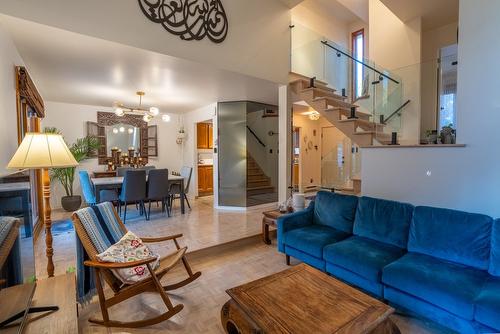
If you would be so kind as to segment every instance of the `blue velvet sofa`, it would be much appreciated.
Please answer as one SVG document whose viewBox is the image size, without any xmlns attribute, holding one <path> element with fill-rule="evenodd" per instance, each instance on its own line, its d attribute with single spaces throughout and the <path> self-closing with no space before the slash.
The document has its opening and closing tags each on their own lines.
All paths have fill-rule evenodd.
<svg viewBox="0 0 500 334">
<path fill-rule="evenodd" d="M 399 309 L 425 317 L 461 333 L 483 333 L 500 331 L 500 220 L 493 221 L 489 216 L 446 209 L 419 206 L 415 207 L 410 204 L 373 198 L 342 195 L 319 191 L 314 202 L 305 210 L 278 218 L 278 250 L 313 266 L 392 304 Z"/>
</svg>

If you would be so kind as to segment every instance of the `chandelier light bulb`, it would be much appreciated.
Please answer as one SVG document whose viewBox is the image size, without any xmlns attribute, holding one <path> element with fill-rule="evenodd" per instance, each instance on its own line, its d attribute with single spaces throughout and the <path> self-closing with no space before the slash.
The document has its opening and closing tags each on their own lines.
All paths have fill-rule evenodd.
<svg viewBox="0 0 500 334">
<path fill-rule="evenodd" d="M 113 128 L 112 132 L 115 134 L 119 134 L 117 133 L 119 132 L 117 128 Z"/>
<path fill-rule="evenodd" d="M 117 107 L 114 109 L 114 113 L 118 116 L 120 117 L 124 116 L 125 112 L 124 111 L 121 107 Z"/>
<path fill-rule="evenodd" d="M 157 116 L 159 113 L 159 109 L 156 107 L 151 107 L 149 110 L 149 114 L 152 116 Z"/>
<path fill-rule="evenodd" d="M 143 116 L 143 121 L 145 121 L 147 123 L 151 121 L 153 117 L 153 116 L 146 114 Z"/>
<path fill-rule="evenodd" d="M 131 128 L 129 128 L 128 131 L 129 134 L 131 134 L 135 131 Z"/>
<path fill-rule="evenodd" d="M 125 128 L 124 127 L 120 127 L 119 130 L 122 134 L 125 130 Z"/>
<path fill-rule="evenodd" d="M 164 114 L 162 116 L 162 121 L 165 122 L 170 122 L 171 118 L 170 115 Z"/>
</svg>

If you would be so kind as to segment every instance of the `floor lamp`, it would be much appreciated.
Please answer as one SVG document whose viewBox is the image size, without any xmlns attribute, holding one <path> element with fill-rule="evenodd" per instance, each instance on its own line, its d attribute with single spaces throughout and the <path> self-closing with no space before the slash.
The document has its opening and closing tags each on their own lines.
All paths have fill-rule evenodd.
<svg viewBox="0 0 500 334">
<path fill-rule="evenodd" d="M 64 141 L 62 136 L 58 134 L 38 133 L 27 133 L 8 165 L 7 168 L 12 169 L 43 169 L 44 220 L 46 235 L 46 240 L 47 272 L 49 277 L 54 277 L 54 272 L 52 238 L 51 226 L 50 185 L 49 168 L 61 168 L 74 167 L 78 165 L 72 154 Z"/>
</svg>

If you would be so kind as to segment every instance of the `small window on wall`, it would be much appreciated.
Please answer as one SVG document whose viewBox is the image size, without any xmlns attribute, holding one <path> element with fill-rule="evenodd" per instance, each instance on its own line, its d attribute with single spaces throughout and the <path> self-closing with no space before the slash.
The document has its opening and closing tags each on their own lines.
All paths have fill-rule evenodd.
<svg viewBox="0 0 500 334">
<path fill-rule="evenodd" d="M 364 62 L 363 61 L 364 57 L 364 29 L 362 29 L 352 33 L 352 55 L 358 62 L 354 61 L 352 69 L 353 69 L 352 82 L 353 80 L 353 94 L 354 100 L 363 96 L 364 70 L 364 66 L 360 62 Z"/>
</svg>

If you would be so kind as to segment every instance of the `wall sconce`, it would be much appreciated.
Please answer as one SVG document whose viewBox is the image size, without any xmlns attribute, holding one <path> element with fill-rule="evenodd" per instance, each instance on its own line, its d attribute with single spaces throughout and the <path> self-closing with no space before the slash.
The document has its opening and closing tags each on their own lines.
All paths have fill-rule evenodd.
<svg viewBox="0 0 500 334">
<path fill-rule="evenodd" d="M 176 143 L 180 145 L 181 145 L 186 137 L 186 134 L 183 128 L 180 128 L 177 135 Z"/>
</svg>

